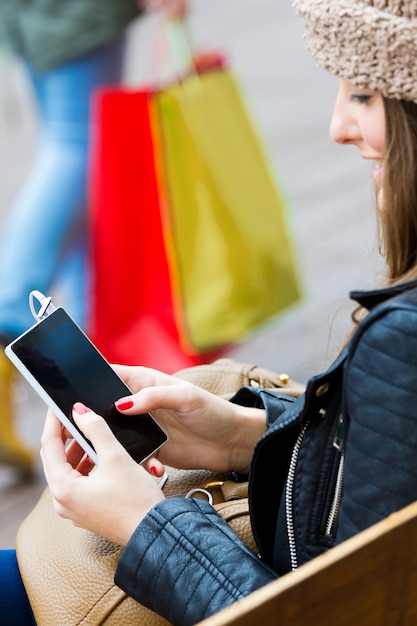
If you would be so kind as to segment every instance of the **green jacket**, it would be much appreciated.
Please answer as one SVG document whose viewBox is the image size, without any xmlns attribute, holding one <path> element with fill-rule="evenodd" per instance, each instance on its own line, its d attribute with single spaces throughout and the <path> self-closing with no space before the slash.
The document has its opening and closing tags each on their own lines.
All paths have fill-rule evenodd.
<svg viewBox="0 0 417 626">
<path fill-rule="evenodd" d="M 106 43 L 123 32 L 127 26 L 140 12 L 138 0 L 0 0 L 0 44 L 29 60 L 38 71 L 46 71 L 66 61 Z"/>
</svg>

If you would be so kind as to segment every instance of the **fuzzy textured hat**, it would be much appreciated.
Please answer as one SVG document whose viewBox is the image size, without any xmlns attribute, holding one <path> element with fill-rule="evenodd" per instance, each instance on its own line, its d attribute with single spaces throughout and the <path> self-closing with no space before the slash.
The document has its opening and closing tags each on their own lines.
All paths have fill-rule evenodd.
<svg viewBox="0 0 417 626">
<path fill-rule="evenodd" d="M 360 87 L 375 89 L 387 97 L 417 102 L 417 0 L 295 0 L 294 6 L 305 27 L 305 39 L 307 48 L 319 65 L 331 73 L 346 79 Z"/>
</svg>

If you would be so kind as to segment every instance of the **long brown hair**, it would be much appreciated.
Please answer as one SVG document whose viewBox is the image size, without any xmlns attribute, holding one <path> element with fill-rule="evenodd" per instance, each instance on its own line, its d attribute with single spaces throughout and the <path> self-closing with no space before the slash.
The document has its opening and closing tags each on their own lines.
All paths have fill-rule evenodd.
<svg viewBox="0 0 417 626">
<path fill-rule="evenodd" d="M 417 277 L 417 103 L 384 98 L 386 118 L 386 150 L 383 187 L 383 200 L 384 208 L 378 212 L 378 222 L 380 250 L 386 260 L 386 281 L 388 285 L 412 279 Z"/>
</svg>

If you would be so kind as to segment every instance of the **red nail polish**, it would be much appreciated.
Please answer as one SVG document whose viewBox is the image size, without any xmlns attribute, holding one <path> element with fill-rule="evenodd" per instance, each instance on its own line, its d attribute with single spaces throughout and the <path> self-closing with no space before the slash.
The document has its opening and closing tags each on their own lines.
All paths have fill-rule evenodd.
<svg viewBox="0 0 417 626">
<path fill-rule="evenodd" d="M 158 471 L 156 466 L 151 466 L 151 469 L 150 467 L 151 472 L 154 476 L 158 476 Z"/>
<path fill-rule="evenodd" d="M 127 400 L 129 401 L 116 402 L 115 404 L 118 409 L 123 410 L 129 409 L 133 407 L 134 405 L 133 401 Z"/>
<path fill-rule="evenodd" d="M 90 409 L 80 402 L 76 402 L 73 406 L 73 410 L 78 414 L 81 415 L 90 411 Z"/>
</svg>

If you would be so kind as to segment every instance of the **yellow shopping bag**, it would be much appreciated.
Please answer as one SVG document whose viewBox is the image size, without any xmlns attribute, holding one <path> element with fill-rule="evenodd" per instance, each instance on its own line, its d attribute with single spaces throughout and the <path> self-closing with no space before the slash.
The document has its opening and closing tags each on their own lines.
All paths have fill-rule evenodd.
<svg viewBox="0 0 417 626">
<path fill-rule="evenodd" d="M 235 81 L 226 67 L 218 68 L 189 76 L 180 83 L 158 92 L 152 100 L 160 188 L 164 237 L 174 299 L 174 308 L 183 348 L 192 353 L 230 344 L 244 338 L 261 324 L 298 300 L 300 293 L 296 262 L 287 220 L 285 202 L 271 172 L 267 158 L 244 104 Z"/>
</svg>

